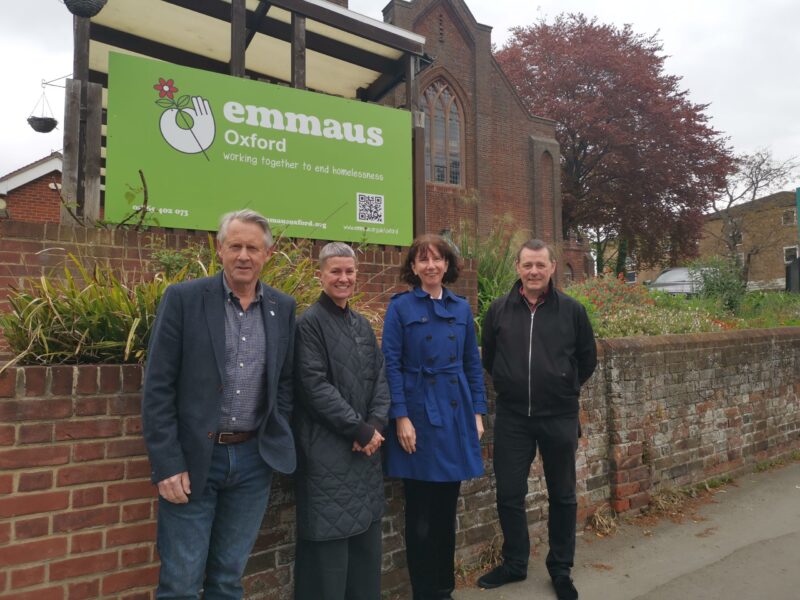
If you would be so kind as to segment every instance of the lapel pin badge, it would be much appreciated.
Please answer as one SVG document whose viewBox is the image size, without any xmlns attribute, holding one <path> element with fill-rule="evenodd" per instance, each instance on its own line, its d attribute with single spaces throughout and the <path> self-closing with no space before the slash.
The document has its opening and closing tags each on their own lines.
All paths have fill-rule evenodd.
<svg viewBox="0 0 800 600">
<path fill-rule="evenodd" d="M 270 315 L 274 317 L 275 315 L 274 311 L 272 310 L 269 311 Z"/>
</svg>

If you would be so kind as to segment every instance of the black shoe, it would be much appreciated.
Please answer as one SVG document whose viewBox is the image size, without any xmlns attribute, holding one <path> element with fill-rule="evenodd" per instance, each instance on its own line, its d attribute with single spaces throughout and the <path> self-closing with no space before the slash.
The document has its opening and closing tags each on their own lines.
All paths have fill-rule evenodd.
<svg viewBox="0 0 800 600">
<path fill-rule="evenodd" d="M 509 583 L 525 580 L 527 575 L 519 575 L 511 573 L 504 565 L 500 565 L 489 572 L 480 577 L 477 582 L 478 586 L 485 589 L 490 589 L 499 587 Z"/>
<path fill-rule="evenodd" d="M 578 600 L 578 593 L 571 578 L 565 574 L 552 578 L 552 583 L 556 593 L 558 600 Z"/>
</svg>

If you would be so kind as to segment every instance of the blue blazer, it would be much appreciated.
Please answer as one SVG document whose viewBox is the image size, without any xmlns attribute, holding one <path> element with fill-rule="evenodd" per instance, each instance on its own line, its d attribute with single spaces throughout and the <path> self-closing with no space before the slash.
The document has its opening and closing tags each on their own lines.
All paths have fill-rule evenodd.
<svg viewBox="0 0 800 600">
<path fill-rule="evenodd" d="M 385 360 L 386 375 L 391 394 L 390 420 L 404 415 L 409 417 L 416 430 L 416 453 L 408 454 L 400 446 L 396 436 L 396 425 L 393 420 L 387 429 L 386 453 L 386 471 L 389 476 L 429 481 L 459 481 L 480 476 L 483 472 L 483 463 L 474 415 L 486 413 L 485 389 L 473 318 L 468 302 L 445 288 L 441 301 L 435 301 L 419 288 L 392 297 L 385 318 L 382 343 Z"/>
<path fill-rule="evenodd" d="M 151 466 L 151 475 L 154 483 L 188 470 L 193 496 L 200 496 L 206 483 L 222 404 L 225 360 L 225 299 L 222 277 L 220 273 L 214 276 L 171 285 L 167 288 L 159 305 L 151 336 L 145 373 L 142 407 L 142 428 Z M 266 336 L 267 351 L 265 396 L 260 410 L 259 449 L 263 460 L 276 471 L 290 474 L 295 468 L 295 447 L 289 423 L 292 406 L 292 374 L 295 315 L 295 299 L 264 284 L 261 306 Z"/>
</svg>

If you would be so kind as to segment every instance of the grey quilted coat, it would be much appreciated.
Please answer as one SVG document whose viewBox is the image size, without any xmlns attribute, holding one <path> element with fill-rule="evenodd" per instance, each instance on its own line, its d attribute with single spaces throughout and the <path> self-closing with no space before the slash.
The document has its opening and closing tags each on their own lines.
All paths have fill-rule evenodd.
<svg viewBox="0 0 800 600">
<path fill-rule="evenodd" d="M 383 477 L 380 452 L 368 457 L 362 452 L 352 451 L 354 441 L 366 446 L 376 429 L 380 431 L 386 426 L 391 396 L 384 376 L 383 357 L 371 327 L 364 317 L 349 309 L 342 310 L 324 294 L 298 319 L 295 342 L 295 403 L 293 426 L 296 441 L 298 465 L 295 477 L 297 513 L 297 534 L 299 538 L 314 541 L 341 539 L 362 533 L 384 513 Z"/>
</svg>

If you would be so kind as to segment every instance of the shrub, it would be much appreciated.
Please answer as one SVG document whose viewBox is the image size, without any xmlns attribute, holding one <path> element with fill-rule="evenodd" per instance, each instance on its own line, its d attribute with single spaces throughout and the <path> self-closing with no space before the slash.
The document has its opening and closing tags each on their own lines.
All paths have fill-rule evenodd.
<svg viewBox="0 0 800 600">
<path fill-rule="evenodd" d="M 151 329 L 159 302 L 167 285 L 217 272 L 220 268 L 211 244 L 206 252 L 200 244 L 181 250 L 156 249 L 153 259 L 162 269 L 150 280 L 130 283 L 124 275 L 120 276 L 107 264 L 88 268 L 71 254 L 62 274 L 27 280 L 25 289 L 13 291 L 8 298 L 12 310 L 0 316 L 0 326 L 15 357 L 1 368 L 0 372 L 18 362 L 24 364 L 126 363 L 144 362 Z M 294 297 L 300 313 L 317 300 L 321 289 L 314 275 L 316 266 L 311 257 L 312 241 L 306 240 L 296 241 L 286 238 L 277 241 L 276 250 L 260 276 L 264 282 Z"/>
<path fill-rule="evenodd" d="M 702 284 L 700 296 L 718 301 L 722 309 L 732 312 L 737 310 L 746 292 L 746 283 L 742 276 L 741 267 L 737 262 L 728 258 L 716 256 L 693 261 L 689 266 L 690 275 Z"/>
<path fill-rule="evenodd" d="M 458 244 L 462 257 L 477 260 L 478 302 L 478 313 L 475 318 L 479 328 L 492 301 L 501 296 L 508 293 L 518 277 L 515 267 L 516 251 L 522 242 L 523 233 L 512 228 L 509 217 L 497 221 L 485 240 L 480 240 L 470 233 L 471 228 L 468 223 L 462 222 L 458 237 Z"/>
<path fill-rule="evenodd" d="M 675 298 L 665 293 L 652 293 L 640 284 L 626 284 L 622 276 L 591 279 L 571 286 L 564 291 L 583 304 L 587 311 L 596 336 L 601 338 L 641 335 L 657 335 L 711 331 L 722 329 L 724 325 L 703 307 L 688 302 L 682 298 Z"/>
<path fill-rule="evenodd" d="M 742 300 L 737 314 L 748 327 L 761 327 L 800 326 L 800 294 L 780 292 L 767 292 L 759 291 L 747 293 Z"/>
<path fill-rule="evenodd" d="M 26 290 L 16 291 L 9 296 L 11 311 L 0 316 L 0 324 L 15 358 L 3 367 L 7 368 L 18 361 L 27 364 L 84 363 L 126 363 L 143 361 L 156 309 L 165 288 L 173 281 L 162 274 L 151 280 L 130 285 L 119 279 L 109 266 L 97 265 L 91 270 L 86 269 L 75 256 L 70 256 L 62 277 L 44 277 L 28 280 Z M 70 270 L 69 265 L 76 269 L 78 280 Z"/>
</svg>

